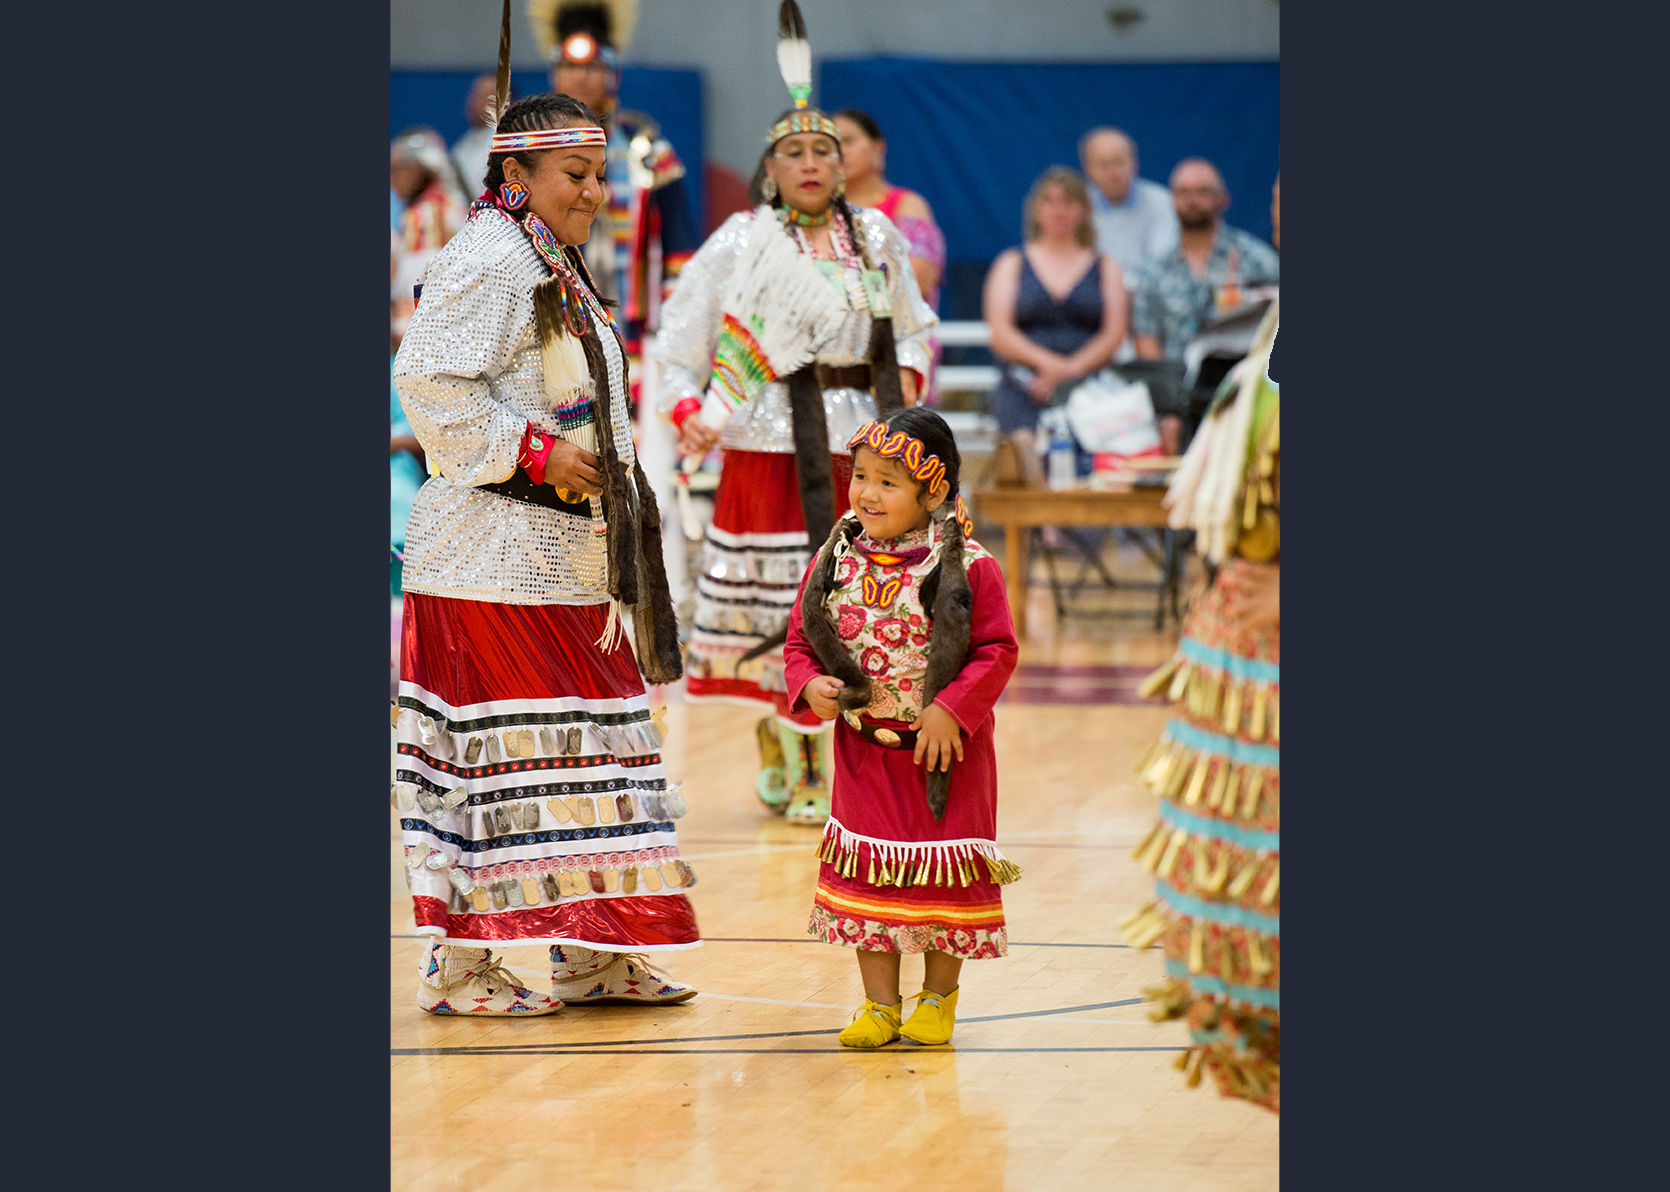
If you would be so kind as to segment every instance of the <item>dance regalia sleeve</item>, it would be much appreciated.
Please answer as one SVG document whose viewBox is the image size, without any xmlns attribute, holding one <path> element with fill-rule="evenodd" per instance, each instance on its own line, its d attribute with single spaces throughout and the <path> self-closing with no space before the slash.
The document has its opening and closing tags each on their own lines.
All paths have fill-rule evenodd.
<svg viewBox="0 0 1670 1192">
<path fill-rule="evenodd" d="M 526 262 L 508 254 L 480 250 L 498 247 L 500 240 L 481 243 L 466 232 L 450 242 L 427 268 L 419 303 L 394 363 L 394 382 L 412 431 L 424 449 L 431 468 L 454 484 L 470 486 L 504 481 L 514 473 L 528 418 L 493 396 L 490 384 L 533 336 L 532 285 L 543 273 L 529 248 Z"/>
<path fill-rule="evenodd" d="M 965 734 L 972 735 L 992 720 L 992 709 L 1017 665 L 1018 648 L 1001 569 L 994 559 L 983 555 L 968 566 L 968 580 L 973 603 L 969 644 L 963 667 L 954 680 L 938 693 L 934 702 L 944 706 Z"/>
</svg>

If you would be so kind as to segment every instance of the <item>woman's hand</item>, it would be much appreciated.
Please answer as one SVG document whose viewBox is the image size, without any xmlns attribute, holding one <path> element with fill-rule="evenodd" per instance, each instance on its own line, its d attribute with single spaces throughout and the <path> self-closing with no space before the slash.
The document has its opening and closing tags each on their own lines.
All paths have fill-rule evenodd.
<svg viewBox="0 0 1670 1192">
<path fill-rule="evenodd" d="M 903 394 L 903 402 L 906 407 L 912 407 L 918 404 L 919 397 L 917 382 L 917 375 L 915 371 L 901 366 L 899 370 L 901 387 Z"/>
<path fill-rule="evenodd" d="M 1262 564 L 1236 558 L 1225 565 L 1220 582 L 1236 597 L 1235 626 L 1242 631 L 1251 631 L 1280 624 L 1280 582 L 1279 563 Z"/>
<path fill-rule="evenodd" d="M 925 709 L 916 726 L 917 738 L 914 754 L 914 762 L 921 765 L 926 757 L 928 770 L 938 769 L 948 771 L 954 754 L 957 761 L 964 759 L 959 725 L 937 702 Z"/>
<path fill-rule="evenodd" d="M 1028 392 L 1036 404 L 1047 405 L 1055 391 L 1062 383 L 1075 375 L 1064 360 L 1049 360 L 1036 369 L 1034 377 L 1027 385 Z"/>
<path fill-rule="evenodd" d="M 813 711 L 820 719 L 831 720 L 839 716 L 838 693 L 845 687 L 843 682 L 831 676 L 820 675 L 811 679 L 802 689 L 801 694 Z"/>
<path fill-rule="evenodd" d="M 692 414 L 684 419 L 679 430 L 679 446 L 681 455 L 703 457 L 718 443 L 718 433 L 701 421 L 699 414 Z"/>
<path fill-rule="evenodd" d="M 558 488 L 593 496 L 600 496 L 602 491 L 599 457 L 558 436 L 545 465 L 544 482 Z"/>
</svg>

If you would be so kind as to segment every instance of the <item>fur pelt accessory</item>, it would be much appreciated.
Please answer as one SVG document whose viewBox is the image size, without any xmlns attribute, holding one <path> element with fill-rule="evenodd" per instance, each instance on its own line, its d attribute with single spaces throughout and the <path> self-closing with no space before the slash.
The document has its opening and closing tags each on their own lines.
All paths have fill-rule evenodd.
<svg viewBox="0 0 1670 1192">
<path fill-rule="evenodd" d="M 924 709 L 958 676 L 966 660 L 972 621 L 972 596 L 966 572 L 965 553 L 966 539 L 961 517 L 948 515 L 936 521 L 938 563 L 922 584 L 922 603 L 930 618 L 930 640 L 922 692 Z M 827 673 L 843 683 L 836 702 L 843 713 L 862 713 L 871 703 L 871 681 L 845 647 L 828 612 L 827 600 L 836 587 L 835 571 L 838 555 L 846 553 L 860 529 L 857 519 L 849 516 L 837 523 L 813 562 L 801 596 L 802 631 Z M 943 821 L 948 801 L 950 770 L 932 769 L 926 773 L 926 799 L 936 821 Z"/>
</svg>

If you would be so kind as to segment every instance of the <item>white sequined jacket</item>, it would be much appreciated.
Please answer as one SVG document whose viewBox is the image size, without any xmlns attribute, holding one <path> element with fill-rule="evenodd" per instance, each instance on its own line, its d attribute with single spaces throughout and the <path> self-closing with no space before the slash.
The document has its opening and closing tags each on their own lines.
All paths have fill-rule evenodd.
<svg viewBox="0 0 1670 1192">
<path fill-rule="evenodd" d="M 661 399 L 657 410 L 665 418 L 684 397 L 700 398 L 706 392 L 721 325 L 723 298 L 757 212 L 748 210 L 730 216 L 683 267 L 676 290 L 663 308 L 653 354 L 661 369 Z M 908 240 L 884 214 L 870 209 L 855 209 L 857 229 L 866 237 L 874 262 L 885 265 L 892 302 L 897 362 L 927 376 L 930 360 L 929 333 L 939 320 L 921 296 L 911 265 Z M 728 419 L 721 433 L 721 445 L 729 449 L 792 454 L 794 447 L 787 385 L 780 381 L 767 384 Z M 870 391 L 834 387 L 823 392 L 831 451 L 839 453 L 860 424 L 875 417 L 875 401 Z M 868 308 L 849 310 L 840 329 L 814 357 L 818 363 L 844 367 L 867 362 L 871 317 Z M 854 277 L 848 288 L 862 288 Z"/>
<path fill-rule="evenodd" d="M 558 429 L 546 391 L 533 310 L 532 288 L 551 273 L 516 223 L 494 210 L 472 218 L 426 268 L 420 302 L 394 362 L 393 375 L 406 416 L 436 474 L 417 492 L 408 523 L 402 587 L 410 592 L 511 604 L 593 604 L 608 601 L 605 527 L 596 501 L 590 520 L 479 489 L 513 475 L 527 422 L 554 433 Z M 626 370 L 613 334 L 600 335 L 610 382 L 611 418 L 617 452 L 629 470 L 635 458 L 627 408 Z"/>
</svg>

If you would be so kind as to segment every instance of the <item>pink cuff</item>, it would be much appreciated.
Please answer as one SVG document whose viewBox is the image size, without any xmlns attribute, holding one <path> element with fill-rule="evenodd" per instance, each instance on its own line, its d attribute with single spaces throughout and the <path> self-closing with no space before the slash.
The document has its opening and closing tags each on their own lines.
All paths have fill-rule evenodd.
<svg viewBox="0 0 1670 1192">
<path fill-rule="evenodd" d="M 545 482 L 544 473 L 547 460 L 555 445 L 556 437 L 548 431 L 538 430 L 530 422 L 525 430 L 518 457 L 518 464 L 525 472 L 532 483 L 539 485 Z"/>
</svg>

